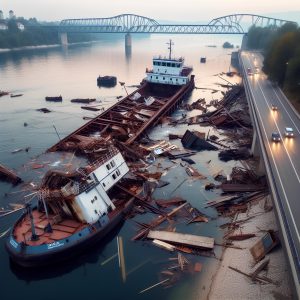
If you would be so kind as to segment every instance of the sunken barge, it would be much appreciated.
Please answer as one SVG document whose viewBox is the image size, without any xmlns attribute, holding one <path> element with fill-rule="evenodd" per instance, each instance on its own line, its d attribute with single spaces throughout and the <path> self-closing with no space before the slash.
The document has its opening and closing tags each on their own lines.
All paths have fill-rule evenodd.
<svg viewBox="0 0 300 300">
<path fill-rule="evenodd" d="M 25 212 L 17 221 L 13 227 L 6 243 L 6 247 L 10 256 L 15 263 L 25 267 L 38 266 L 64 260 L 100 241 L 112 230 L 123 221 L 126 214 L 132 208 L 134 199 L 143 192 L 143 182 L 129 174 L 129 169 L 124 158 L 118 148 L 122 149 L 141 139 L 154 126 L 160 122 L 163 117 L 173 112 L 194 87 L 194 78 L 191 67 L 184 66 L 184 58 L 171 58 L 171 41 L 169 58 L 154 57 L 152 70 L 146 69 L 146 77 L 143 81 L 141 87 L 69 135 L 47 150 L 47 152 L 55 152 L 62 155 L 69 152 L 74 156 L 83 158 L 84 162 L 80 167 L 72 165 L 72 169 L 50 169 L 44 176 L 36 193 L 38 201 L 36 206 L 27 203 Z"/>
</svg>

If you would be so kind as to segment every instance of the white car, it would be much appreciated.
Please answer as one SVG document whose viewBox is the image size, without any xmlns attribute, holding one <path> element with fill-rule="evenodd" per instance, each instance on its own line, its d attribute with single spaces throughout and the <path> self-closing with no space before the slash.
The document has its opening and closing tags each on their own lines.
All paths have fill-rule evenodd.
<svg viewBox="0 0 300 300">
<path fill-rule="evenodd" d="M 285 127 L 285 137 L 294 137 L 294 133 L 293 128 L 287 127 Z"/>
</svg>

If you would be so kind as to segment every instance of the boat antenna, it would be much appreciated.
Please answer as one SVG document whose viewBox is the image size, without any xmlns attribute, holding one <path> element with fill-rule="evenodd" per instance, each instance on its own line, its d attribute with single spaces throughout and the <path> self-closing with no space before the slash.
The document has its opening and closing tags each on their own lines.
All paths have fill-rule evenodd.
<svg viewBox="0 0 300 300">
<path fill-rule="evenodd" d="M 173 44 L 174 46 L 174 44 L 171 39 L 170 39 L 168 43 L 166 44 L 170 46 L 168 47 L 169 51 L 169 59 L 171 60 L 172 46 Z"/>
</svg>

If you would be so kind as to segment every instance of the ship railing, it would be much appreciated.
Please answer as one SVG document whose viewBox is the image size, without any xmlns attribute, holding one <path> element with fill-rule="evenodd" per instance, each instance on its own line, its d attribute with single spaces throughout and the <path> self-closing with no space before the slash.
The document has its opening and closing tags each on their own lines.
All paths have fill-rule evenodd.
<svg viewBox="0 0 300 300">
<path fill-rule="evenodd" d="M 164 60 L 175 61 L 182 62 L 185 60 L 183 59 L 185 58 L 181 57 L 176 58 L 174 57 L 170 59 L 169 57 L 165 56 L 157 55 L 159 56 L 154 56 L 153 59 Z"/>
<path fill-rule="evenodd" d="M 104 164 L 119 153 L 119 151 L 118 149 L 114 147 L 111 147 L 107 150 L 109 151 L 102 156 L 96 160 L 90 163 L 90 165 L 93 169 L 93 170 Z"/>
</svg>

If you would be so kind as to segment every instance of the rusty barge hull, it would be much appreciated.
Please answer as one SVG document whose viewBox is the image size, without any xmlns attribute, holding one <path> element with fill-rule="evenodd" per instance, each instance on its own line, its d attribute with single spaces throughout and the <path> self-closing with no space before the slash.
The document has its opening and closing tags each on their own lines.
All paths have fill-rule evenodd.
<svg viewBox="0 0 300 300">
<path fill-rule="evenodd" d="M 160 122 L 163 117 L 168 115 L 175 111 L 184 98 L 194 89 L 194 76 L 192 75 L 191 80 L 186 85 L 180 86 L 161 84 L 155 84 L 143 82 L 140 88 L 118 102 L 102 113 L 48 149 L 48 152 L 65 150 L 69 150 L 69 144 L 76 142 L 76 137 L 90 137 L 94 135 L 100 135 L 105 141 L 116 139 L 123 142 L 124 144 L 129 145 L 140 139 L 149 130 Z M 142 100 L 152 96 L 155 100 L 151 105 L 147 105 L 144 100 Z M 140 96 L 139 101 L 134 100 L 134 96 L 138 93 Z"/>
</svg>

